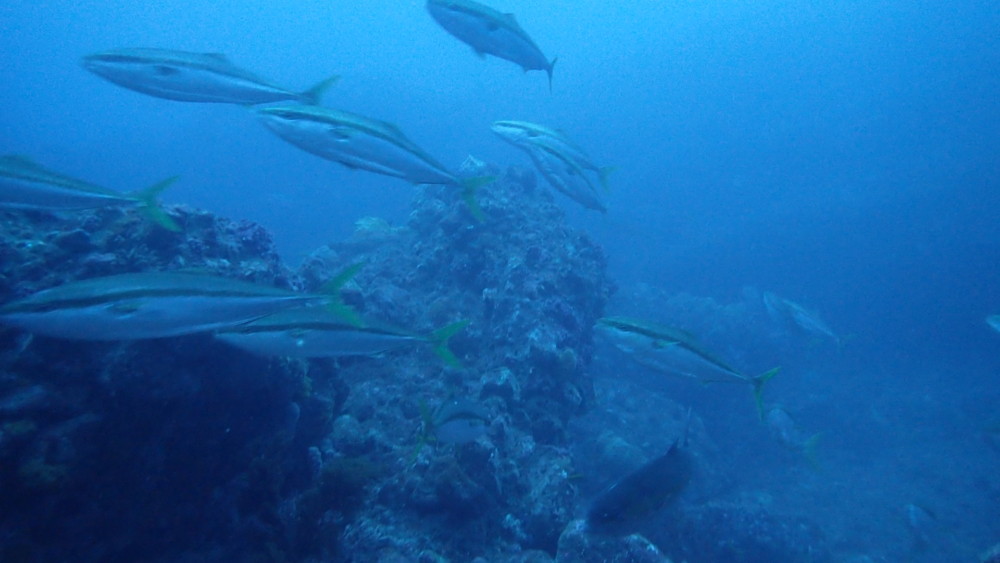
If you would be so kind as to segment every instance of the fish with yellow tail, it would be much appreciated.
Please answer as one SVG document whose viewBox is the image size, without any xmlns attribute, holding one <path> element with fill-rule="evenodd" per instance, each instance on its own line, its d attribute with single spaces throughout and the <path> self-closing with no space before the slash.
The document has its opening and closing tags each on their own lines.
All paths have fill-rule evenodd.
<svg viewBox="0 0 1000 563">
<path fill-rule="evenodd" d="M 393 124 L 352 113 L 316 106 L 295 105 L 257 109 L 257 115 L 266 127 L 283 140 L 305 151 L 325 159 L 337 162 L 351 169 L 360 169 L 403 179 L 414 184 L 456 185 L 462 189 L 462 195 L 470 210 L 477 219 L 482 220 L 482 213 L 475 199 L 475 192 L 481 187 L 492 182 L 494 177 L 460 178 L 412 141 Z"/>
<path fill-rule="evenodd" d="M 223 329 L 251 321 L 295 306 L 323 306 L 342 313 L 347 320 L 355 315 L 333 292 L 336 288 L 330 287 L 331 294 L 309 294 L 206 274 L 173 272 L 145 272 L 86 279 L 68 283 L 38 292 L 0 307 L 0 321 L 38 335 L 75 340 L 132 340 L 170 337 Z"/>
<path fill-rule="evenodd" d="M 147 218 L 168 230 L 179 231 L 180 227 L 163 211 L 157 199 L 160 193 L 175 181 L 176 177 L 169 178 L 140 191 L 125 193 L 113 191 L 51 170 L 25 157 L 13 155 L 0 156 L 0 208 L 24 209 L 57 212 L 71 210 L 92 209 L 111 206 L 138 207 Z"/>
<path fill-rule="evenodd" d="M 396 349 L 419 344 L 429 344 L 448 366 L 460 367 L 459 361 L 447 346 L 448 340 L 466 325 L 467 321 L 453 323 L 429 334 L 418 334 L 383 326 L 347 322 L 343 317 L 321 307 L 300 307 L 283 311 L 243 324 L 218 331 L 215 335 L 220 340 L 254 354 L 267 357 L 282 356 L 288 357 L 311 358 L 353 356 L 373 356 Z"/>
<path fill-rule="evenodd" d="M 763 418 L 762 392 L 764 384 L 777 374 L 780 368 L 774 368 L 756 376 L 749 376 L 739 371 L 717 356 L 702 347 L 692 335 L 680 329 L 626 317 L 606 317 L 598 320 L 596 326 L 598 332 L 606 336 L 612 344 L 639 364 L 661 372 L 697 380 L 704 383 L 719 382 L 748 384 L 752 387 L 759 418 Z"/>
<path fill-rule="evenodd" d="M 765 417 L 765 422 L 772 436 L 784 447 L 789 450 L 800 453 L 804 456 L 814 469 L 821 469 L 816 454 L 816 446 L 822 434 L 818 433 L 808 435 L 785 409 L 777 405 L 768 410 Z"/>
<path fill-rule="evenodd" d="M 532 122 L 512 120 L 499 120 L 490 125 L 493 132 L 506 141 L 530 153 L 534 147 L 544 147 L 563 156 L 563 158 L 583 170 L 592 172 L 596 174 L 604 190 L 608 190 L 608 177 L 616 168 L 612 166 L 598 166 L 587 152 L 568 136 L 565 132 Z"/>
</svg>

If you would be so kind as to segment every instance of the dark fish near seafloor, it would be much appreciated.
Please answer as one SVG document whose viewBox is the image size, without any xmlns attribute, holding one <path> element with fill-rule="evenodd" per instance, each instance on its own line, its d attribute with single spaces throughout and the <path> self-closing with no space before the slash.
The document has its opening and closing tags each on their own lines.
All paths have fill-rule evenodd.
<svg viewBox="0 0 1000 563">
<path fill-rule="evenodd" d="M 685 435 L 674 443 L 666 453 L 650 461 L 622 478 L 599 494 L 592 502 L 585 517 L 588 529 L 597 533 L 624 534 L 632 533 L 644 520 L 673 501 L 685 489 L 691 478 L 693 470 L 693 461 L 686 447 L 686 428 Z"/>
</svg>

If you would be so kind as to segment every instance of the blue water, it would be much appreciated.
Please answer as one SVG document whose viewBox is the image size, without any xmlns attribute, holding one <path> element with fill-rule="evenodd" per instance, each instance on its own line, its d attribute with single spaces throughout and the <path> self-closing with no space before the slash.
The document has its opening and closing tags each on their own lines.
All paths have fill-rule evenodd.
<svg viewBox="0 0 1000 563">
<path fill-rule="evenodd" d="M 265 224 L 290 264 L 319 245 L 348 236 L 358 218 L 373 215 L 404 223 L 415 188 L 397 179 L 349 170 L 300 151 L 271 135 L 242 107 L 169 102 L 116 87 L 82 70 L 80 56 L 109 48 L 138 46 L 225 53 L 232 61 L 291 89 L 303 89 L 334 73 L 342 76 L 323 103 L 392 122 L 442 162 L 456 168 L 469 154 L 502 165 L 530 166 L 526 157 L 490 133 L 489 123 L 500 118 L 535 121 L 565 130 L 600 163 L 615 166 L 606 217 L 561 200 L 573 224 L 588 232 L 610 256 L 610 274 L 623 288 L 640 283 L 733 303 L 747 286 L 775 292 L 820 312 L 829 325 L 850 339 L 841 352 L 800 350 L 792 365 L 811 375 L 774 383 L 774 399 L 813 405 L 803 424 L 825 432 L 833 465 L 811 490 L 899 485 L 891 470 L 895 458 L 913 484 L 913 495 L 867 496 L 887 514 L 918 498 L 971 503 L 975 511 L 945 511 L 942 526 L 970 531 L 977 544 L 1000 540 L 999 454 L 981 439 L 984 429 L 1000 420 L 1000 337 L 983 320 L 1000 312 L 1000 37 L 1000 8 L 987 1 L 635 2 L 493 1 L 498 10 L 511 11 L 549 57 L 559 56 L 550 93 L 544 72 L 523 72 L 509 61 L 479 57 L 436 25 L 419 1 L 311 2 L 8 2 L 0 7 L 0 153 L 24 154 L 65 173 L 120 190 L 138 189 L 174 174 L 182 177 L 163 199 Z M 859 440 L 874 411 L 893 441 Z M 923 468 L 962 485 L 941 492 L 915 477 Z M 979 486 L 991 492 L 993 509 L 986 509 Z"/>
</svg>

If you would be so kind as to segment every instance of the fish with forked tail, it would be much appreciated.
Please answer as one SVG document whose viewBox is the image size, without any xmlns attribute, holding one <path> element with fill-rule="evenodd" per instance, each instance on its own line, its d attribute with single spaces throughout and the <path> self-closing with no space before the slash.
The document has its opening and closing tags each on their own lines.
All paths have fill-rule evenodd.
<svg viewBox="0 0 1000 563">
<path fill-rule="evenodd" d="M 774 368 L 756 376 L 749 376 L 737 370 L 721 359 L 698 344 L 692 335 L 680 329 L 625 317 L 607 317 L 598 320 L 596 328 L 610 339 L 613 345 L 627 354 L 638 363 L 655 370 L 698 380 L 704 383 L 715 382 L 746 383 L 752 386 L 759 418 L 763 418 L 762 392 L 764 384 L 777 374 L 779 368 Z"/>
<path fill-rule="evenodd" d="M 295 105 L 261 108 L 256 112 L 263 124 L 276 135 L 292 145 L 325 159 L 337 162 L 351 169 L 360 169 L 403 179 L 414 184 L 454 185 L 461 188 L 463 197 L 471 212 L 480 220 L 482 215 L 475 199 L 475 190 L 493 181 L 494 177 L 460 178 L 408 138 L 393 124 L 352 113 L 317 106 Z"/>
<path fill-rule="evenodd" d="M 557 59 L 548 60 L 531 38 L 519 25 L 513 14 L 500 12 L 483 4 L 469 0 L 428 0 L 426 7 L 433 19 L 450 34 L 472 47 L 478 56 L 489 54 L 517 64 L 526 72 L 530 70 L 544 70 L 548 75 L 551 90 L 552 72 Z"/>
<path fill-rule="evenodd" d="M 125 193 L 118 192 L 75 179 L 49 169 L 25 157 L 13 155 L 0 156 L 0 207 L 58 212 L 69 210 L 91 209 L 110 206 L 136 206 L 151 220 L 168 230 L 179 231 L 180 227 L 164 212 L 157 199 L 160 193 L 175 181 L 176 177 L 169 178 L 140 191 Z"/>
<path fill-rule="evenodd" d="M 769 430 L 776 440 L 789 450 L 799 452 L 807 459 L 814 468 L 819 468 L 819 463 L 816 454 L 816 446 L 821 435 L 819 433 L 808 435 L 798 424 L 785 409 L 777 406 L 770 408 L 764 418 Z"/>
<path fill-rule="evenodd" d="M 323 80 L 305 92 L 294 92 L 276 85 L 230 62 L 225 55 L 214 53 L 199 53 L 153 48 L 126 48 L 106 51 L 85 56 L 80 63 L 85 69 L 119 86 L 151 96 L 177 101 L 254 105 L 284 101 L 298 101 L 304 103 L 319 103 L 319 98 L 326 89 L 337 80 L 336 76 Z"/>
<path fill-rule="evenodd" d="M 220 340 L 257 355 L 309 358 L 352 356 L 372 356 L 394 349 L 420 343 L 431 344 L 438 355 L 450 366 L 459 367 L 459 362 L 447 346 L 448 339 L 468 324 L 464 321 L 451 324 L 427 335 L 416 334 L 387 327 L 355 324 L 322 307 L 301 307 L 283 311 L 243 324 L 218 331 L 215 335 Z"/>
<path fill-rule="evenodd" d="M 76 340 L 131 340 L 170 337 L 222 329 L 247 322 L 291 307 L 309 305 L 346 310 L 335 295 L 308 294 L 205 274 L 170 272 L 145 272 L 79 280 L 44 290 L 0 307 L 0 321 L 39 335 Z"/>
</svg>

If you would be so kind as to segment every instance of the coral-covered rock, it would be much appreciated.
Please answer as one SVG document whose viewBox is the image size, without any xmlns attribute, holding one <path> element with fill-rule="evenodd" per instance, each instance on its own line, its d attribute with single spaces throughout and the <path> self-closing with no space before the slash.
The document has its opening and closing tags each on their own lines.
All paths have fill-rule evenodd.
<svg viewBox="0 0 1000 563">
<path fill-rule="evenodd" d="M 458 320 L 468 320 L 466 328 L 449 341 L 462 367 L 448 366 L 424 344 L 378 356 L 309 361 L 256 358 L 203 335 L 135 342 L 71 342 L 30 336 L 0 327 L 0 526 L 5 531 L 0 560 L 63 560 L 334 561 L 447 561 L 481 557 L 490 561 L 549 561 L 579 502 L 566 442 L 568 421 L 592 405 L 593 389 L 587 367 L 593 352 L 590 330 L 611 291 L 601 250 L 583 234 L 567 227 L 548 191 L 536 189 L 530 175 L 512 170 L 477 195 L 485 220 L 477 222 L 456 187 L 424 187 L 405 226 L 392 226 L 378 219 L 360 220 L 353 238 L 316 250 L 294 273 L 279 261 L 267 232 L 259 226 L 177 206 L 166 210 L 184 229 L 179 234 L 159 228 L 131 210 L 110 208 L 59 217 L 34 213 L 3 213 L 0 229 L 0 303 L 72 280 L 127 272 L 193 269 L 285 288 L 316 290 L 352 263 L 365 264 L 341 295 L 366 318 L 425 334 Z M 486 432 L 471 443 L 435 443 L 425 413 L 455 397 L 480 402 L 493 419 Z"/>
<path fill-rule="evenodd" d="M 658 548 L 640 535 L 634 534 L 619 537 L 594 534 L 588 532 L 585 520 L 575 520 L 566 527 L 559 539 L 556 563 L 670 563 L 670 559 L 660 552 Z"/>
</svg>

